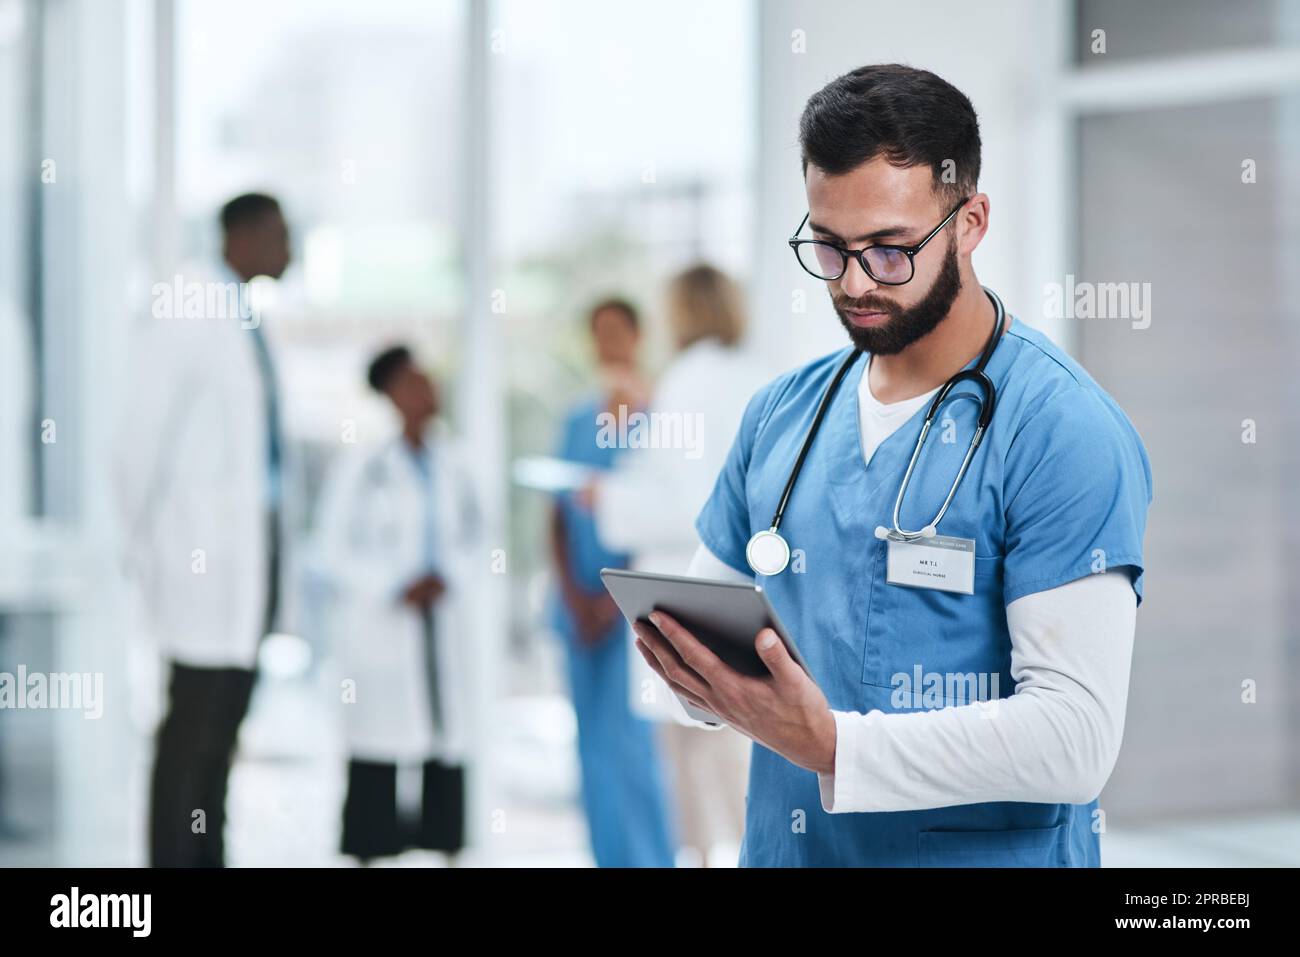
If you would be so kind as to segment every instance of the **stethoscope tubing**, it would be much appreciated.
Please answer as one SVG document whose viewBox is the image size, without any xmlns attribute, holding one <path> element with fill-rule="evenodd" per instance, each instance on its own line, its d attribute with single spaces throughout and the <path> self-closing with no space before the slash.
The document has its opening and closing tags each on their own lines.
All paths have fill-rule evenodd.
<svg viewBox="0 0 1300 957">
<path fill-rule="evenodd" d="M 822 399 L 786 484 L 771 523 L 769 531 L 774 533 L 778 530 L 791 494 L 813 442 L 820 429 L 821 423 L 842 380 L 862 353 L 860 349 L 854 349 L 841 365 Z"/>
<path fill-rule="evenodd" d="M 994 329 L 974 369 L 960 371 L 949 378 L 931 403 L 897 496 L 892 516 L 892 529 L 886 530 L 884 537 L 898 541 L 911 542 L 932 537 L 936 534 L 938 525 L 948 509 L 972 460 L 992 420 L 997 398 L 995 386 L 984 370 L 1002 337 L 1005 321 L 1005 309 L 999 297 L 986 287 L 985 291 L 996 309 Z M 911 532 L 900 527 L 900 514 L 903 500 L 926 437 L 939 409 L 955 387 L 965 381 L 975 382 L 981 390 L 980 413 L 976 428 L 958 471 L 946 497 L 934 519 L 922 529 Z"/>
<path fill-rule="evenodd" d="M 946 381 L 930 404 L 896 499 L 892 519 L 894 528 L 882 536 L 904 541 L 912 541 L 933 536 L 936 528 L 949 507 L 977 449 L 990 426 L 996 404 L 996 388 L 984 370 L 1000 342 L 1005 326 L 1005 308 L 999 297 L 990 289 L 982 287 L 996 309 L 994 329 L 985 345 L 975 369 L 961 370 Z M 956 386 L 967 381 L 976 383 L 982 394 L 980 400 L 981 410 L 974 435 L 947 496 L 934 520 L 920 531 L 904 531 L 899 524 L 901 506 L 926 437 L 940 408 Z M 767 533 L 777 536 L 791 494 L 827 411 L 844 378 L 862 353 L 860 349 L 854 349 L 838 369 L 819 405 L 786 483 Z"/>
</svg>

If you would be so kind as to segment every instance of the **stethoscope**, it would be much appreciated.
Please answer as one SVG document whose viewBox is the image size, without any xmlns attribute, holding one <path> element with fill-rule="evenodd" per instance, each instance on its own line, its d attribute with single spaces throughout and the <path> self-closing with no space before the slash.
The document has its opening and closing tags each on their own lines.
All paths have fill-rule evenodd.
<svg viewBox="0 0 1300 957">
<path fill-rule="evenodd" d="M 1001 339 L 1005 320 L 1005 311 L 1002 301 L 993 291 L 983 288 L 995 308 L 994 329 L 975 368 L 960 371 L 947 380 L 931 402 L 895 502 L 891 530 L 879 525 L 875 531 L 876 538 L 907 542 L 935 537 L 937 526 L 946 512 L 991 421 L 996 403 L 996 389 L 984 370 Z M 934 519 L 920 530 L 908 532 L 899 526 L 899 517 L 906 490 L 934 418 L 954 387 L 966 381 L 975 382 L 982 392 L 982 397 L 969 396 L 981 404 L 977 426 L 960 467 L 947 496 Z M 754 533 L 746 546 L 746 559 L 755 574 L 767 576 L 779 574 L 788 566 L 791 553 L 789 545 L 779 530 L 792 491 L 827 410 L 840 384 L 861 353 L 855 349 L 840 366 L 821 401 L 787 482 L 769 528 Z"/>
</svg>

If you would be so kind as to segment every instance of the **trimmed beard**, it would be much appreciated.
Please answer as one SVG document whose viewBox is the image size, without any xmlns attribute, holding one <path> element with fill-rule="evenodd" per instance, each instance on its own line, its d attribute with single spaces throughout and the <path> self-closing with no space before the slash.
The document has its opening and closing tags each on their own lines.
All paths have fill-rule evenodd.
<svg viewBox="0 0 1300 957">
<path fill-rule="evenodd" d="M 895 355 L 934 330 L 947 315 L 962 288 L 954 240 L 950 238 L 942 267 L 930 289 L 922 300 L 909 308 L 900 307 L 897 303 L 868 296 L 856 300 L 832 297 L 833 306 L 854 345 L 860 350 L 881 355 Z M 890 318 L 878 327 L 865 328 L 854 325 L 845 314 L 847 309 L 885 312 Z"/>
</svg>

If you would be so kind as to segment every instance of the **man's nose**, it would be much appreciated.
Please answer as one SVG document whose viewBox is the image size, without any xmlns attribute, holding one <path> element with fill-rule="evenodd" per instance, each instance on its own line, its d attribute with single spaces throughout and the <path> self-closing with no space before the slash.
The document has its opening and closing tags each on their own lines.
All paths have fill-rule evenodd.
<svg viewBox="0 0 1300 957">
<path fill-rule="evenodd" d="M 859 298 L 877 289 L 879 285 L 867 274 L 856 257 L 849 257 L 845 273 L 840 280 L 841 291 L 848 297 L 855 299 Z"/>
</svg>

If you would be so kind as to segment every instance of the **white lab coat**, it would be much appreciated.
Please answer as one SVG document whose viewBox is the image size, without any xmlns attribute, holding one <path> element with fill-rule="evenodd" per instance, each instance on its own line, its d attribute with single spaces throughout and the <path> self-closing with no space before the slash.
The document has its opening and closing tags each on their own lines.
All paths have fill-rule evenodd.
<svg viewBox="0 0 1300 957">
<path fill-rule="evenodd" d="M 125 401 L 111 456 L 111 473 L 128 573 L 139 589 L 139 604 L 164 656 L 191 666 L 253 668 L 264 627 L 269 579 L 267 421 L 263 382 L 250 330 L 235 318 L 149 318 L 138 332 L 127 374 Z M 281 535 L 281 569 L 286 566 L 288 541 Z M 227 273 L 217 272 L 214 281 L 236 281 Z"/>
<path fill-rule="evenodd" d="M 600 486 L 595 508 L 598 536 L 610 550 L 632 553 L 632 569 L 684 576 L 699 543 L 693 522 L 708 498 L 734 440 L 749 399 L 766 380 L 764 369 L 745 353 L 714 340 L 700 340 L 678 354 L 659 379 L 647 412 L 698 415 L 701 426 L 698 457 L 689 457 L 683 449 L 641 448 L 626 451 Z M 677 700 L 637 653 L 630 654 L 630 698 L 634 710 L 644 716 L 695 725 Z M 650 697 L 643 693 L 647 681 L 657 686 L 657 693 Z"/>
<path fill-rule="evenodd" d="M 349 755 L 362 759 L 397 762 L 436 759 L 459 764 L 467 754 L 472 710 L 472 611 L 468 597 L 478 534 L 478 509 L 469 476 L 454 445 L 432 430 L 426 441 L 433 455 L 434 502 L 427 502 L 423 481 L 401 436 L 345 456 L 333 465 L 320 500 L 317 558 L 336 595 L 332 629 L 343 681 L 354 681 L 355 700 L 344 705 L 344 734 Z M 403 589 L 427 571 L 423 563 L 426 508 L 435 508 L 435 555 L 448 589 L 433 610 L 442 727 L 435 730 L 428 691 L 424 629 L 420 614 L 400 602 Z"/>
</svg>

